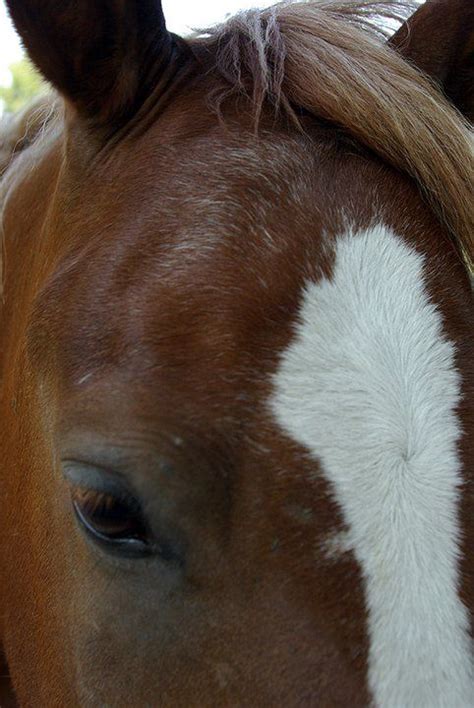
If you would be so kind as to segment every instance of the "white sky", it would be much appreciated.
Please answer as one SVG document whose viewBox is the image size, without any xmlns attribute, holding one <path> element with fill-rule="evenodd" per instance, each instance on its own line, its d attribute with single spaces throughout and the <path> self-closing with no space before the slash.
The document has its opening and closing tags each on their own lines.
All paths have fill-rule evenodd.
<svg viewBox="0 0 474 708">
<path fill-rule="evenodd" d="M 199 0 L 163 0 L 163 5 L 168 27 L 172 31 L 179 34 L 184 34 L 194 27 L 205 27 L 224 18 L 228 14 L 240 9 L 256 6 L 261 7 L 273 4 L 274 0 Z M 19 42 L 7 15 L 4 0 L 0 0 L 0 84 L 8 82 L 9 76 L 7 68 L 11 63 L 21 58 L 22 54 Z"/>
</svg>

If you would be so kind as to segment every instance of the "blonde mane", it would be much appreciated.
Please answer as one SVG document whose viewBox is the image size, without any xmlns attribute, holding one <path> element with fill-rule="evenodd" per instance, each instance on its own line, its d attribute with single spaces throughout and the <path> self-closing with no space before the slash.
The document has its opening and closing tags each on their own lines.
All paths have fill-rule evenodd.
<svg viewBox="0 0 474 708">
<path fill-rule="evenodd" d="M 438 87 L 386 43 L 394 20 L 399 22 L 416 10 L 417 4 L 395 0 L 381 2 L 370 0 L 311 0 L 307 2 L 284 2 L 267 9 L 240 13 L 222 25 L 191 41 L 197 46 L 204 46 L 217 57 L 217 68 L 228 81 L 231 92 L 245 92 L 252 97 L 257 121 L 265 102 L 269 101 L 296 120 L 295 106 L 341 127 L 391 164 L 414 178 L 435 212 L 448 229 L 454 244 L 472 277 L 474 270 L 474 222 L 473 193 L 474 157 L 472 128 L 444 97 Z"/>
<path fill-rule="evenodd" d="M 56 115 L 59 104 L 58 97 L 53 92 L 40 95 L 23 109 L 17 113 L 4 116 L 0 121 L 0 180 L 11 165 L 15 157 L 22 152 L 44 134 L 46 130 Z"/>
</svg>

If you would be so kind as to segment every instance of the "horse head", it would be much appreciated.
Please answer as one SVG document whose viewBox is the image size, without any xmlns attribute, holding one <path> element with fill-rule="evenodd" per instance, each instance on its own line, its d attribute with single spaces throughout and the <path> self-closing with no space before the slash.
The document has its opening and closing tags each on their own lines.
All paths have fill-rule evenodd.
<svg viewBox="0 0 474 708">
<path fill-rule="evenodd" d="M 240 15 L 216 29 L 184 41 L 167 30 L 161 4 L 155 0 L 7 0 L 11 15 L 33 61 L 59 94 L 47 119 L 12 160 L 2 182 L 4 255 L 1 345 L 1 399 L 0 638 L 20 705 L 143 706 L 286 705 L 466 706 L 472 701 L 473 519 L 472 309 L 469 273 L 473 258 L 472 165 L 472 0 L 430 0 L 388 40 L 376 15 L 401 18 L 402 3 L 333 1 L 285 4 Z"/>
</svg>

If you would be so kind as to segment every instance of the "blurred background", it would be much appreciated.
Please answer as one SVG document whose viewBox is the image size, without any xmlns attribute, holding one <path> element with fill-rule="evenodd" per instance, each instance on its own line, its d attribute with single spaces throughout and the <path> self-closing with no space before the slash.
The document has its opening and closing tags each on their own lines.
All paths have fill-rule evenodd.
<svg viewBox="0 0 474 708">
<path fill-rule="evenodd" d="M 18 38 L 9 20 L 4 0 L 0 0 L 0 117 L 4 111 L 11 112 L 16 111 L 24 105 L 33 97 L 46 88 L 43 82 L 24 55 Z M 162 0 L 168 27 L 171 31 L 184 35 L 188 34 L 195 28 L 205 27 L 216 22 L 223 20 L 228 15 L 238 10 L 255 6 L 263 7 L 273 4 L 274 0 L 199 0 Z"/>
</svg>

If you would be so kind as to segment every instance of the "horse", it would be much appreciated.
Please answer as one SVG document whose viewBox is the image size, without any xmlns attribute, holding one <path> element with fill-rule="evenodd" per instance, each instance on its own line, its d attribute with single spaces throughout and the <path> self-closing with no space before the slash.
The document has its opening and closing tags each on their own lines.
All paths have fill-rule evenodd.
<svg viewBox="0 0 474 708">
<path fill-rule="evenodd" d="M 248 11 L 185 39 L 169 32 L 159 0 L 6 0 L 11 16 L 33 62 L 52 86 L 53 94 L 3 130 L 0 470 L 0 644 L 19 706 L 379 706 L 383 708 L 464 708 L 474 705 L 473 638 L 474 581 L 473 248 L 473 76 L 474 8 L 471 0 L 430 0 L 418 8 L 396 0 L 313 0 Z"/>
</svg>

